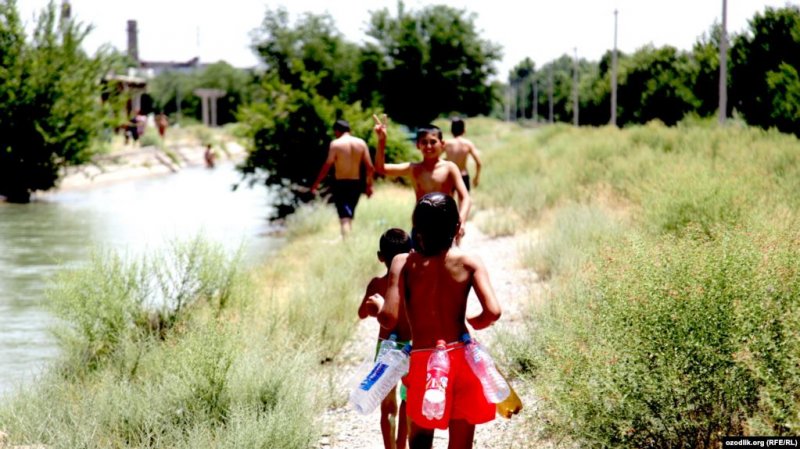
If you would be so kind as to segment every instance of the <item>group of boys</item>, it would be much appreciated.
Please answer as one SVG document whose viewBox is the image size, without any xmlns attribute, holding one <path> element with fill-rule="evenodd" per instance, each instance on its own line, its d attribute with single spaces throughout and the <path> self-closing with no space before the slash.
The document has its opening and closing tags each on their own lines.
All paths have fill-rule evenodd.
<svg viewBox="0 0 800 449">
<path fill-rule="evenodd" d="M 332 165 L 337 168 L 333 195 L 341 222 L 343 237 L 348 233 L 361 188 L 353 185 L 358 179 L 361 163 L 367 167 L 367 195 L 371 194 L 372 171 L 391 176 L 405 176 L 411 180 L 417 200 L 413 213 L 411 235 L 400 229 L 391 228 L 380 237 L 378 259 L 387 266 L 387 274 L 371 279 L 358 311 L 360 318 L 375 316 L 380 324 L 379 342 L 394 332 L 399 342 L 413 341 L 409 371 L 403 379 L 399 416 L 395 390 L 391 391 L 381 405 L 381 429 L 385 448 L 406 448 L 406 440 L 412 449 L 431 448 L 435 429 L 449 429 L 449 448 L 472 448 L 475 425 L 493 420 L 497 408 L 484 397 L 481 383 L 466 363 L 461 336 L 468 332 L 467 323 L 475 330 L 484 329 L 499 319 L 501 312 L 485 266 L 479 258 L 463 251 L 458 245 L 471 205 L 467 159 L 472 156 L 478 166 L 473 184 L 478 185 L 481 162 L 473 144 L 463 137 L 464 125 L 460 119 L 453 120 L 454 139 L 445 143 L 440 129 L 430 124 L 417 130 L 416 143 L 423 156 L 423 161 L 385 164 L 386 120 L 374 116 L 378 145 L 373 168 L 365 141 L 349 135 L 347 122 L 337 122 L 334 129 L 337 139 L 331 144 L 327 160 L 311 189 L 314 192 Z M 428 420 L 421 412 L 426 383 L 427 360 L 439 340 L 446 341 L 450 361 L 444 414 L 441 419 Z M 474 316 L 466 316 L 468 294 L 474 288 L 482 311 Z M 439 159 L 446 151 L 448 160 Z M 458 204 L 453 197 L 454 193 L 458 195 Z"/>
</svg>

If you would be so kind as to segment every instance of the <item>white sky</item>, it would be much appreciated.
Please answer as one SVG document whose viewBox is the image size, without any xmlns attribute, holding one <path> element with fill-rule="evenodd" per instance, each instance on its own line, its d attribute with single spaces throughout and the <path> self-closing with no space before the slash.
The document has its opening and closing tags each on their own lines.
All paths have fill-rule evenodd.
<svg viewBox="0 0 800 449">
<path fill-rule="evenodd" d="M 483 38 L 502 45 L 504 59 L 497 65 L 499 78 L 504 79 L 511 68 L 525 57 L 531 57 L 538 67 L 564 54 L 572 55 L 575 47 L 580 57 L 596 61 L 608 49 L 613 48 L 614 10 L 619 10 L 618 48 L 629 53 L 649 43 L 659 46 L 669 44 L 681 49 L 690 49 L 698 37 L 709 30 L 713 22 L 721 20 L 722 0 L 405 0 L 406 8 L 416 10 L 431 4 L 445 4 L 477 14 L 476 24 Z M 127 20 L 138 20 L 140 59 L 155 61 L 186 61 L 197 55 L 204 62 L 226 61 L 237 67 L 250 67 L 259 62 L 249 48 L 251 31 L 259 26 L 267 9 L 285 5 L 293 19 L 303 12 L 330 13 L 340 31 L 352 42 L 359 43 L 367 39 L 365 32 L 370 11 L 387 8 L 395 15 L 397 0 L 229 0 L 222 2 L 203 0 L 137 0 L 133 2 L 114 0 L 71 0 L 73 17 L 95 27 L 85 41 L 87 50 L 93 51 L 105 42 L 125 52 Z M 747 28 L 747 21 L 767 6 L 779 7 L 799 0 L 728 0 L 728 32 L 740 32 Z M 31 27 L 34 17 L 50 0 L 17 0 L 22 19 Z"/>
</svg>

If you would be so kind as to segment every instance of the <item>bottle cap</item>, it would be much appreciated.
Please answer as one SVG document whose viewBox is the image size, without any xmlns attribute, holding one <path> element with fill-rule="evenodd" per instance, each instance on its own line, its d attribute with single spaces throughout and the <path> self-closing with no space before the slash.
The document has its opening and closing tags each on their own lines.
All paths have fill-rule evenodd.
<svg viewBox="0 0 800 449">
<path fill-rule="evenodd" d="M 469 333 L 467 332 L 463 334 L 461 338 L 461 341 L 466 344 L 470 343 L 472 340 L 472 339 Z"/>
<path fill-rule="evenodd" d="M 406 344 L 402 349 L 403 352 L 407 354 L 410 354 L 412 347 L 413 346 L 409 343 L 406 343 Z"/>
<path fill-rule="evenodd" d="M 440 339 L 441 340 L 437 340 L 436 346 L 437 348 L 442 347 L 446 347 L 446 343 L 445 341 Z"/>
</svg>

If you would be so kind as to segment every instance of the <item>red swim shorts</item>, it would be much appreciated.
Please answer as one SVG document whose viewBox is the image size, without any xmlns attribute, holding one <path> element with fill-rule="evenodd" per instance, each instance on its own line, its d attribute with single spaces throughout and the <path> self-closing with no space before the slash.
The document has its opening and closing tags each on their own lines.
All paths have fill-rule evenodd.
<svg viewBox="0 0 800 449">
<path fill-rule="evenodd" d="M 496 413 L 496 405 L 487 401 L 484 395 L 481 383 L 472 371 L 466 361 L 463 346 L 448 350 L 450 358 L 450 367 L 446 392 L 446 401 L 444 414 L 440 420 L 428 420 L 422 413 L 422 405 L 426 382 L 427 362 L 432 350 L 426 350 L 412 351 L 408 375 L 402 379 L 407 388 L 407 404 L 406 408 L 408 417 L 419 426 L 430 429 L 444 429 L 448 428 L 450 420 L 464 420 L 471 424 L 482 424 L 493 420 Z"/>
</svg>

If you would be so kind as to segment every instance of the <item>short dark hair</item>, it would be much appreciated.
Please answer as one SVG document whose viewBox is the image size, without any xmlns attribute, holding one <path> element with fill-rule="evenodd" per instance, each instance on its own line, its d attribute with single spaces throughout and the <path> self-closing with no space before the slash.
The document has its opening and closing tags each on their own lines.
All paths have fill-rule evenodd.
<svg viewBox="0 0 800 449">
<path fill-rule="evenodd" d="M 451 119 L 451 133 L 456 137 L 464 134 L 465 130 L 465 124 L 463 120 L 459 117 L 455 117 Z"/>
<path fill-rule="evenodd" d="M 351 130 L 349 122 L 346 120 L 340 119 L 335 122 L 333 126 L 333 130 L 335 131 L 342 132 L 350 132 Z"/>
<path fill-rule="evenodd" d="M 390 268 L 392 259 L 398 254 L 411 252 L 412 244 L 410 236 L 403 230 L 398 228 L 390 228 L 380 236 L 379 245 L 380 252 L 383 257 L 385 264 Z"/>
<path fill-rule="evenodd" d="M 416 141 L 419 142 L 425 135 L 430 134 L 436 134 L 441 141 L 443 138 L 442 132 L 440 128 L 432 124 L 428 124 L 417 128 L 416 135 Z"/>
<path fill-rule="evenodd" d="M 414 228 L 415 249 L 425 256 L 437 255 L 450 248 L 459 228 L 460 218 L 457 205 L 453 197 L 440 192 L 433 192 L 425 195 L 419 200 L 414 210 L 412 219 Z"/>
</svg>

